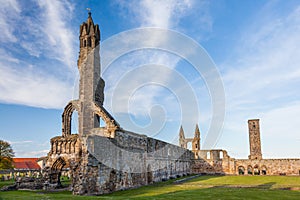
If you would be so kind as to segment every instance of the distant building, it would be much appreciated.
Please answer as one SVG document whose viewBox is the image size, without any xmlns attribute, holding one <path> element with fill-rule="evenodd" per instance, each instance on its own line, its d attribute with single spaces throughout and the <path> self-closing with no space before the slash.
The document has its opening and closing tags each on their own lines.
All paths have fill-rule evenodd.
<svg viewBox="0 0 300 200">
<path fill-rule="evenodd" d="M 228 155 L 226 150 L 218 149 L 210 149 L 208 150 L 196 149 L 196 146 L 193 146 L 192 150 L 195 154 L 195 158 L 193 168 L 193 173 L 218 174 L 245 175 L 300 175 L 300 158 L 273 159 L 267 159 L 263 158 L 261 149 L 260 128 L 259 119 L 252 119 L 248 120 L 249 138 L 250 154 L 247 159 L 238 159 L 232 158 Z M 196 136 L 195 132 L 195 139 L 185 139 L 184 134 L 182 126 L 179 132 L 179 145 L 186 148 L 188 142 L 192 142 L 196 140 L 200 140 L 200 134 Z"/>
<path fill-rule="evenodd" d="M 38 163 L 39 158 L 13 158 L 13 162 L 14 170 L 13 168 L 14 174 L 14 176 L 39 176 L 41 171 L 41 167 Z"/>
</svg>

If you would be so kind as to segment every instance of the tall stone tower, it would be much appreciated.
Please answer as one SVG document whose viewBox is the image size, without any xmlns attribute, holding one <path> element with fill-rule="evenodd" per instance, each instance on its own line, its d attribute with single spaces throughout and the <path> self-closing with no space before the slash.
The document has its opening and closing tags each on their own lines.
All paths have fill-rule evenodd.
<svg viewBox="0 0 300 200">
<path fill-rule="evenodd" d="M 260 130 L 259 119 L 251 119 L 253 120 L 248 120 L 249 135 L 250 151 L 249 159 L 258 159 L 258 160 L 262 159 L 261 146 L 260 134 Z"/>
<path fill-rule="evenodd" d="M 100 32 L 98 24 L 95 25 L 91 16 L 91 14 L 89 11 L 87 21 L 82 23 L 80 27 L 80 34 L 79 38 L 80 42 L 80 49 L 78 61 L 78 67 L 80 76 L 79 91 L 79 100 L 81 104 L 82 111 L 79 115 L 79 135 L 85 136 L 89 131 L 93 128 L 99 127 L 100 123 L 100 117 L 94 114 L 94 103 L 101 107 L 102 107 L 104 99 L 104 88 L 105 84 L 104 80 L 100 76 L 101 71 L 100 62 L 100 56 L 99 52 L 100 48 Z"/>
</svg>

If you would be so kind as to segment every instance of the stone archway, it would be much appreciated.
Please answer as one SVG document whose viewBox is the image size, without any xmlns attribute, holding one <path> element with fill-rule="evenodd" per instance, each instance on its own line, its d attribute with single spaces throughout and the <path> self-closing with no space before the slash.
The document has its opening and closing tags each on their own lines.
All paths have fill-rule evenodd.
<svg viewBox="0 0 300 200">
<path fill-rule="evenodd" d="M 67 106 L 66 106 L 62 115 L 62 136 L 65 137 L 69 135 L 71 135 L 71 125 L 72 115 L 75 109 L 78 113 L 79 109 L 78 102 L 76 101 L 72 101 L 70 102 L 69 102 Z"/>
<path fill-rule="evenodd" d="M 256 175 L 260 175 L 260 169 L 258 165 L 255 165 L 253 171 L 254 173 L 252 174 Z"/>
<path fill-rule="evenodd" d="M 120 126 L 115 120 L 104 108 L 105 107 L 100 106 L 96 104 L 94 104 L 93 111 L 94 109 L 95 118 L 96 116 L 99 120 L 100 123 L 100 118 L 102 119 L 105 124 L 105 127 L 104 127 L 106 131 L 105 134 L 106 137 L 114 138 L 115 136 L 115 131 L 120 129 Z"/>
<path fill-rule="evenodd" d="M 245 173 L 245 168 L 243 166 L 239 166 L 238 169 L 238 174 L 240 175 L 244 175 Z"/>
<path fill-rule="evenodd" d="M 267 168 L 264 164 L 261 168 L 261 174 L 263 175 L 267 175 Z"/>
<path fill-rule="evenodd" d="M 64 158 L 60 157 L 58 157 L 51 167 L 50 179 L 50 183 L 55 184 L 57 184 L 57 186 L 61 186 L 61 184 L 60 180 L 61 174 L 63 167 L 64 167 L 68 164 L 67 163 Z"/>
<path fill-rule="evenodd" d="M 253 175 L 253 169 L 251 165 L 248 165 L 247 170 L 247 174 L 249 175 Z"/>
</svg>

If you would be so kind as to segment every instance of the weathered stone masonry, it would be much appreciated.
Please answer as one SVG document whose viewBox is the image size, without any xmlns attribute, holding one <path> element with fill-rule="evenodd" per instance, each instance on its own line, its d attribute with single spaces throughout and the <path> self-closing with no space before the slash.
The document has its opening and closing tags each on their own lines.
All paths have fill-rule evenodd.
<svg viewBox="0 0 300 200">
<path fill-rule="evenodd" d="M 100 31 L 99 26 L 94 24 L 90 12 L 88 19 L 80 27 L 80 49 L 78 61 L 78 68 L 80 76 L 79 91 L 79 99 L 70 101 L 65 108 L 62 117 L 62 135 L 51 139 L 51 148 L 48 154 L 44 177 L 54 187 L 61 185 L 59 179 L 63 169 L 69 169 L 72 177 L 72 185 L 73 194 L 85 194 L 96 195 L 153 183 L 171 178 L 185 175 L 191 173 L 224 174 L 289 175 L 300 175 L 300 159 L 263 159 L 261 151 L 259 120 L 249 120 L 248 124 L 249 128 L 250 154 L 248 159 L 235 159 L 230 157 L 225 150 L 218 149 L 206 150 L 200 150 L 200 133 L 198 125 L 196 125 L 194 138 L 185 138 L 182 126 L 179 133 L 179 146 L 174 145 L 142 135 L 123 130 L 113 117 L 103 108 L 105 81 L 100 77 L 101 71 L 99 51 L 100 47 Z M 74 111 L 78 111 L 78 134 L 71 134 L 71 119 Z M 192 142 L 192 151 L 186 149 L 188 142 Z M 100 118 L 105 122 L 105 126 L 100 128 Z"/>
<path fill-rule="evenodd" d="M 193 152 L 186 149 L 151 138 L 124 130 L 120 126 L 112 116 L 103 108 L 105 82 L 100 76 L 101 72 L 99 50 L 100 52 L 100 31 L 98 25 L 94 25 L 90 12 L 88 19 L 80 27 L 80 49 L 78 63 L 78 67 L 80 76 L 79 91 L 79 99 L 71 101 L 66 106 L 62 115 L 62 136 L 58 136 L 51 139 L 51 149 L 48 154 L 48 158 L 44 175 L 52 185 L 59 186 L 59 178 L 63 168 L 68 168 L 72 177 L 72 189 L 74 194 L 90 194 L 92 195 L 112 192 L 118 190 L 149 184 L 153 182 L 162 181 L 173 177 L 185 175 L 191 173 L 192 160 L 194 156 Z M 71 134 L 71 119 L 74 111 L 78 111 L 79 130 L 79 134 Z M 105 122 L 105 127 L 100 127 L 100 118 Z"/>
<path fill-rule="evenodd" d="M 194 160 L 194 164 L 192 166 L 192 171 L 196 173 L 219 174 L 251 175 L 300 175 L 300 159 L 263 159 L 261 150 L 260 131 L 260 125 L 258 119 L 254 119 L 252 120 L 248 120 L 250 154 L 248 159 L 238 159 L 230 158 L 225 150 L 200 150 L 198 157 L 201 159 Z"/>
</svg>

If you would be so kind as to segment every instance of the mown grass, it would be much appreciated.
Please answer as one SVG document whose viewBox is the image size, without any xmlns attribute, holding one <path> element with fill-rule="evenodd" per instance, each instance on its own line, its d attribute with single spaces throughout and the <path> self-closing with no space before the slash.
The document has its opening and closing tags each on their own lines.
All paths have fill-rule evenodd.
<svg viewBox="0 0 300 200">
<path fill-rule="evenodd" d="M 15 181 L 13 180 L 7 180 L 9 181 L 0 181 L 0 190 L 3 186 L 10 185 L 14 184 Z"/>
<path fill-rule="evenodd" d="M 20 191 L 0 192 L 0 199 L 70 199 L 74 200 L 79 199 L 156 199 L 182 199 L 186 200 L 191 199 L 252 199 L 300 199 L 300 191 L 292 191 L 287 189 L 292 188 L 300 188 L 300 177 L 276 176 L 202 176 L 181 184 L 175 184 L 171 181 L 165 182 L 130 190 L 116 192 L 112 194 L 97 196 L 72 196 L 70 192 L 66 191 L 62 192 L 56 192 L 48 193 L 44 191 Z"/>
</svg>

